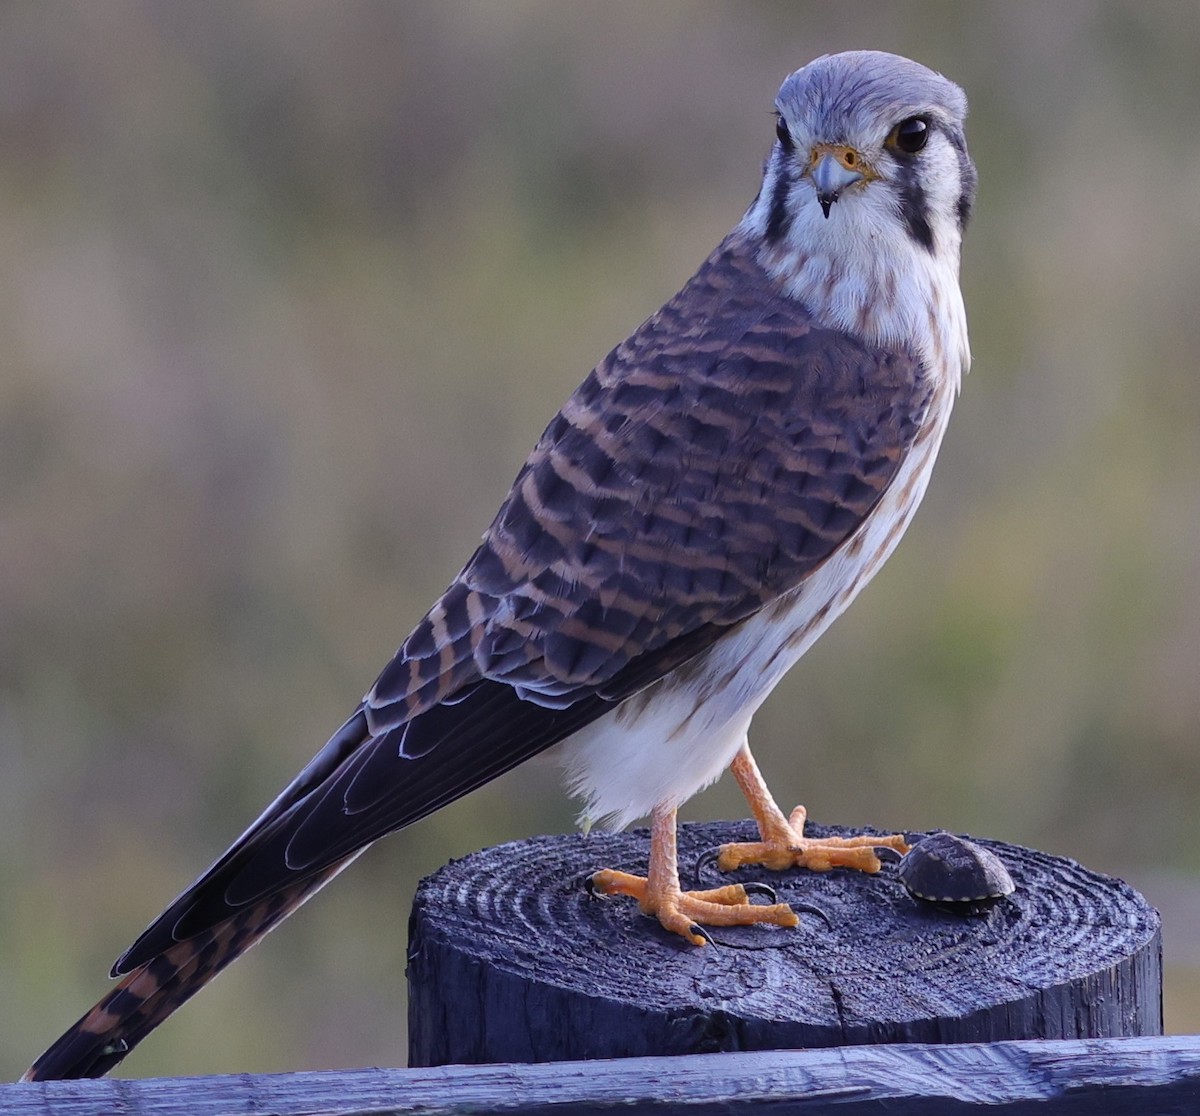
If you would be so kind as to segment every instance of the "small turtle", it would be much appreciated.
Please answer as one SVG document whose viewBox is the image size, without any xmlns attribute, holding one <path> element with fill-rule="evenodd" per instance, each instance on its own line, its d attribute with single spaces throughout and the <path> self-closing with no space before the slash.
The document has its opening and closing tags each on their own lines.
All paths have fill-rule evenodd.
<svg viewBox="0 0 1200 1116">
<path fill-rule="evenodd" d="M 897 871 L 900 881 L 912 896 L 957 912 L 972 913 L 985 910 L 1015 890 L 1015 885 L 1003 862 L 990 850 L 950 833 L 942 831 L 932 834 L 914 845 L 898 864 Z"/>
</svg>

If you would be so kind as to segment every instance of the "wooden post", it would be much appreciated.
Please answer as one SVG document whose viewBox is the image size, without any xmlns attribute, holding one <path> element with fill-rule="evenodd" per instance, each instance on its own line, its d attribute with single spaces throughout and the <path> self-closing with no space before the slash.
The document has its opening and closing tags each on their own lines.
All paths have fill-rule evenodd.
<svg viewBox="0 0 1200 1116">
<path fill-rule="evenodd" d="M 730 878 L 768 882 L 784 901 L 818 906 L 833 924 L 805 914 L 797 931 L 768 927 L 711 929 L 715 946 L 696 948 L 667 933 L 629 901 L 593 899 L 582 882 L 600 866 L 644 872 L 648 835 L 638 832 L 547 837 L 499 846 L 451 863 L 423 882 L 415 899 L 410 928 L 410 1066 L 526 1062 L 890 1043 L 959 1043 L 1038 1038 L 1064 1039 L 1159 1035 L 1162 1031 L 1160 924 L 1157 914 L 1131 887 L 1067 860 L 1019 847 L 981 840 L 1004 860 L 1017 891 L 984 913 L 950 913 L 908 895 L 890 864 L 879 874 L 741 871 Z M 684 878 L 703 852 L 727 841 L 754 838 L 752 822 L 682 826 L 678 845 Z M 714 886 L 721 878 L 712 868 L 696 886 Z M 816 834 L 863 832 L 812 826 Z"/>
</svg>

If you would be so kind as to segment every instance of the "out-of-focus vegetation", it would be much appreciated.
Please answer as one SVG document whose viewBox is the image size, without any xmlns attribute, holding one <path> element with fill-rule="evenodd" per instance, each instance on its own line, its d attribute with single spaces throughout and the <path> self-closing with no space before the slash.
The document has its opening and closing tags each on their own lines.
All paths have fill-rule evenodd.
<svg viewBox="0 0 1200 1116">
<path fill-rule="evenodd" d="M 973 101 L 969 133 L 982 184 L 963 269 L 977 359 L 917 526 L 874 586 L 778 691 L 756 720 L 756 752 L 782 802 L 804 801 L 819 820 L 964 830 L 1040 846 L 1140 882 L 1166 910 L 1169 1026 L 1200 1026 L 1200 959 L 1187 951 L 1200 866 L 1200 135 L 1200 6 L 1180 3 L 605 3 L 41 3 L 13 0 L 0 7 L 0 812 L 0 1076 L 10 1077 L 101 993 L 110 960 L 246 824 L 338 724 L 401 638 L 467 555 L 540 428 L 589 367 L 680 284 L 750 202 L 772 134 L 771 101 L 784 74 L 823 52 L 869 45 L 909 54 L 961 81 Z M 381 846 L 146 1043 L 125 1067 L 138 1075 L 401 1063 L 405 916 L 416 880 L 450 855 L 573 823 L 552 765 L 534 763 Z M 690 804 L 691 817 L 744 815 L 736 790 L 723 784 Z"/>
</svg>

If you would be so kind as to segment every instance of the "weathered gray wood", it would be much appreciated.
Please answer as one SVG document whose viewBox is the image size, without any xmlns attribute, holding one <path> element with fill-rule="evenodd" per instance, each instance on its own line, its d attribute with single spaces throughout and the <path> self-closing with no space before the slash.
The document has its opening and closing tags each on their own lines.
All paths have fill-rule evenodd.
<svg viewBox="0 0 1200 1116">
<path fill-rule="evenodd" d="M 336 1072 L 127 1081 L 109 1079 L 0 1086 L 0 1113 L 10 1116 L 222 1116 L 271 1113 L 280 1116 L 379 1116 L 473 1114 L 477 1116 L 606 1116 L 646 1112 L 661 1116 L 750 1116 L 765 1108 L 775 1116 L 960 1116 L 976 1110 L 982 1116 L 1193 1116 L 1200 1111 L 1200 1037 L 918 1046 L 902 1045 L 546 1064 Z"/>
<path fill-rule="evenodd" d="M 1157 913 L 1128 885 L 1034 850 L 983 841 L 1006 862 L 1018 889 L 987 913 L 964 917 L 912 898 L 897 880 L 894 864 L 879 874 L 741 871 L 731 878 L 768 881 L 782 900 L 814 904 L 827 912 L 833 927 L 804 914 L 799 930 L 759 927 L 712 929 L 717 948 L 691 946 L 641 915 L 632 901 L 589 899 L 581 880 L 599 866 L 645 872 L 646 834 L 638 833 L 540 838 L 496 847 L 449 864 L 422 883 L 414 903 L 410 934 L 410 1066 L 522 1062 L 907 1042 L 973 1042 L 1028 1038 L 1081 1038 L 1162 1034 L 1161 945 Z M 754 837 L 752 823 L 712 823 L 682 827 L 679 856 L 686 872 L 703 851 L 726 841 Z"/>
</svg>

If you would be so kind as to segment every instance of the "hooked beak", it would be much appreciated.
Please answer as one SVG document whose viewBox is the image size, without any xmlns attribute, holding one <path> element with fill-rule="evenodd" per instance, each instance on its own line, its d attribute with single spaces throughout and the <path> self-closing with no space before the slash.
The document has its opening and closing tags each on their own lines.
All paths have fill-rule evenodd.
<svg viewBox="0 0 1200 1116">
<path fill-rule="evenodd" d="M 845 189 L 854 183 L 874 177 L 860 155 L 855 149 L 841 145 L 833 146 L 821 145 L 814 149 L 808 172 L 824 215 L 828 220 L 832 205 L 838 200 Z"/>
</svg>

